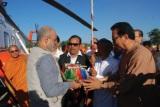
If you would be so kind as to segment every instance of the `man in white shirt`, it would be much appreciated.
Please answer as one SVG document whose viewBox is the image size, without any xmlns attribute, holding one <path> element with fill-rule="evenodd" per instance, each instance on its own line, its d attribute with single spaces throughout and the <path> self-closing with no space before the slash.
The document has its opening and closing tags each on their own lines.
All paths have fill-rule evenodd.
<svg viewBox="0 0 160 107">
<path fill-rule="evenodd" d="M 111 53 L 112 49 L 113 51 L 113 46 L 111 42 L 108 40 L 104 38 L 102 39 L 100 39 L 97 44 L 98 48 L 98 56 L 96 56 L 96 60 L 94 66 L 92 66 L 91 71 L 91 73 L 96 73 L 95 77 L 101 81 L 104 81 L 106 78 L 107 77 L 114 75 L 117 72 L 119 64 L 119 60 L 114 58 L 112 54 Z M 93 107 L 116 107 L 116 100 L 108 90 L 104 89 L 97 89 L 99 90 L 94 90 L 93 99 Z M 91 62 L 92 64 L 95 62 Z M 92 60 L 93 59 L 89 60 L 92 61 Z"/>
</svg>

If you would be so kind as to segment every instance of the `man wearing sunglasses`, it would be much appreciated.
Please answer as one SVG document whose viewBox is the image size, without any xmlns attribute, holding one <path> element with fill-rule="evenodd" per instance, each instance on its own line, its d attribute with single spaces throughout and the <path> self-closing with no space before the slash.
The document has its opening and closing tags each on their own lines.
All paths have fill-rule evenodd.
<svg viewBox="0 0 160 107">
<path fill-rule="evenodd" d="M 74 35 L 70 37 L 68 41 L 68 53 L 65 53 L 60 56 L 59 63 L 61 69 L 63 68 L 66 63 L 73 64 L 77 64 L 89 66 L 89 62 L 88 57 L 84 54 L 82 54 L 80 50 L 81 48 L 81 38 L 79 36 L 75 35 Z"/>
<path fill-rule="evenodd" d="M 81 50 L 81 38 L 79 36 L 75 35 L 74 35 L 70 37 L 68 41 L 68 53 L 65 53 L 60 56 L 59 63 L 60 67 L 62 72 L 64 72 L 65 68 L 65 64 L 75 64 L 84 65 L 88 67 L 89 65 L 89 61 L 86 55 L 82 53 L 81 54 L 80 48 Z M 80 107 L 81 104 L 85 104 L 83 103 L 84 99 L 84 95 L 83 97 L 84 94 L 83 89 L 79 89 L 72 91 L 73 90 L 68 90 L 68 91 L 65 95 L 63 99 L 63 107 Z"/>
<path fill-rule="evenodd" d="M 9 80 L 16 92 L 15 91 L 19 104 L 20 102 L 21 107 L 27 107 L 28 105 L 28 96 L 27 92 L 28 92 L 27 86 L 26 73 L 26 67 L 27 59 L 26 55 L 22 54 L 20 54 L 20 49 L 15 45 L 11 45 L 8 49 L 8 51 L 10 55 L 10 57 L 8 61 L 7 60 L 4 66 L 4 71 L 7 78 Z"/>
</svg>

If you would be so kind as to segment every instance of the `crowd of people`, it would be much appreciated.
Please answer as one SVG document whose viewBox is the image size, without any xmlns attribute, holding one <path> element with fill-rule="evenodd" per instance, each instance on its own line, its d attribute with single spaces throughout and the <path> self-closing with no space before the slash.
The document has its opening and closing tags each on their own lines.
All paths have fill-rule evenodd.
<svg viewBox="0 0 160 107">
<path fill-rule="evenodd" d="M 19 47 L 15 45 L 11 45 L 8 49 L 10 57 L 5 63 L 2 63 L 0 74 L 1 81 L 7 86 L 15 98 L 20 107 L 160 107 L 159 77 L 159 51 L 156 52 L 149 41 L 143 41 L 143 32 L 139 29 L 135 29 L 127 22 L 118 22 L 111 26 L 112 36 L 112 41 L 105 38 L 100 38 L 99 40 L 95 38 L 91 42 L 90 50 L 83 46 L 81 37 L 77 35 L 72 35 L 68 40 L 67 46 L 63 47 L 63 52 L 60 43 L 60 39 L 55 30 L 48 26 L 41 27 L 37 32 L 37 46 L 32 48 L 29 55 L 21 54 Z M 15 102 L 8 97 L 8 99 L 2 99 L 1 101 L 0 107 L 7 107 Z M 67 79 L 66 74 L 66 70 L 70 68 L 70 76 L 74 75 L 77 79 Z M 77 73 L 84 67 L 86 75 Z M 77 75 L 80 75 L 78 79 Z"/>
</svg>

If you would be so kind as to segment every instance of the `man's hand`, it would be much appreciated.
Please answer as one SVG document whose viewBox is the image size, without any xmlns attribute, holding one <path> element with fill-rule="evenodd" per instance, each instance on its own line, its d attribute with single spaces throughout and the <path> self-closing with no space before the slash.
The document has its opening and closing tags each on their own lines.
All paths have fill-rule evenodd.
<svg viewBox="0 0 160 107">
<path fill-rule="evenodd" d="M 91 77 L 90 79 L 86 80 L 83 81 L 83 85 L 85 89 L 91 91 L 89 90 L 93 90 L 100 89 L 101 88 L 102 82 L 95 78 L 96 77 Z"/>
<path fill-rule="evenodd" d="M 94 67 L 90 68 L 91 77 L 92 76 L 94 76 L 94 78 L 97 74 L 96 69 L 95 71 Z"/>
<path fill-rule="evenodd" d="M 79 82 L 77 82 L 73 81 L 72 83 L 71 81 L 71 85 L 70 89 L 72 90 L 76 89 L 81 88 L 82 84 Z"/>
<path fill-rule="evenodd" d="M 91 90 L 102 89 L 106 88 L 104 89 L 110 89 L 114 87 L 115 86 L 115 82 L 104 82 L 103 84 L 103 81 L 95 78 L 96 77 L 90 77 L 90 79 L 86 80 L 83 81 L 83 85 L 85 89 L 90 91 Z M 106 77 L 106 79 L 107 79 L 107 78 Z"/>
<path fill-rule="evenodd" d="M 91 66 L 91 67 L 95 67 L 94 66 L 96 60 L 96 57 L 94 53 L 92 53 L 89 59 Z"/>
</svg>

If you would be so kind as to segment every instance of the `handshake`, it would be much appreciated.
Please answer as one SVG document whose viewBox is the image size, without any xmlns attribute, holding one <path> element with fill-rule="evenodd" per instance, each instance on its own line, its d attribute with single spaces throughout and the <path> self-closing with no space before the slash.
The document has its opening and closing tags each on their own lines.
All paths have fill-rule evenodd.
<svg viewBox="0 0 160 107">
<path fill-rule="evenodd" d="M 73 81 L 71 84 L 71 88 L 72 90 L 80 88 L 83 86 L 85 90 L 89 90 L 87 91 L 93 90 L 105 88 L 110 88 L 115 84 L 112 82 L 113 83 L 109 82 L 104 82 L 106 83 L 102 82 L 105 80 L 102 81 L 94 77 L 90 77 L 89 79 L 80 81 Z M 107 78 L 106 79 L 107 81 Z"/>
</svg>

